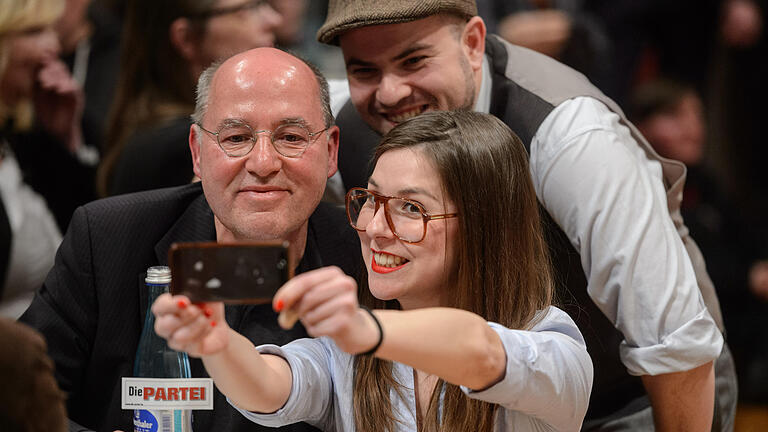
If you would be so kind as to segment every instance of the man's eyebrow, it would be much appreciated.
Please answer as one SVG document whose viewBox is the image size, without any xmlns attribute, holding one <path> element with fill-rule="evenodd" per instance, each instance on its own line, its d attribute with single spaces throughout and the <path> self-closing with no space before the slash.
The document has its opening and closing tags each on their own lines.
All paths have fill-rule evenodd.
<svg viewBox="0 0 768 432">
<path fill-rule="evenodd" d="M 295 125 L 308 126 L 308 122 L 302 117 L 286 117 L 288 118 L 283 118 L 279 120 L 279 125 Z"/>
<path fill-rule="evenodd" d="M 407 48 L 403 51 L 392 58 L 391 61 L 397 61 L 401 60 L 418 51 L 432 48 L 432 45 L 421 43 L 417 43 Z M 351 57 L 346 63 L 346 67 L 355 66 L 359 66 L 366 67 L 375 66 L 375 63 L 363 60 L 355 57 Z"/>
<path fill-rule="evenodd" d="M 431 48 L 433 46 L 428 44 L 422 43 L 417 43 L 412 45 L 399 54 L 391 59 L 396 61 L 400 60 L 418 51 Z"/>
<path fill-rule="evenodd" d="M 217 125 L 217 128 L 227 127 L 232 126 L 241 126 L 248 123 L 242 118 L 233 118 L 229 117 L 231 118 L 226 118 L 221 120 Z"/>
<path fill-rule="evenodd" d="M 349 67 L 354 66 L 369 67 L 374 66 L 374 63 L 365 61 L 357 58 L 355 57 L 351 57 L 346 63 L 346 67 L 349 68 Z"/>
<path fill-rule="evenodd" d="M 293 125 L 308 126 L 308 122 L 302 117 L 287 117 L 281 119 L 276 122 L 276 125 Z M 217 127 L 222 128 L 220 127 L 249 125 L 247 121 L 243 118 L 235 117 L 234 118 L 230 117 L 231 118 L 226 118 L 220 121 Z"/>
</svg>

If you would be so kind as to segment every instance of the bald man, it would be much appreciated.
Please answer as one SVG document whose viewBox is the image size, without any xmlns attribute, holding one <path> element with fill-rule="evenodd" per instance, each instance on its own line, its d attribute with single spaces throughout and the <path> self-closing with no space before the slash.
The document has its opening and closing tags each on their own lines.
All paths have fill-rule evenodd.
<svg viewBox="0 0 768 432">
<path fill-rule="evenodd" d="M 142 276 L 149 266 L 166 265 L 168 249 L 172 242 L 195 241 L 225 242 L 276 239 L 288 239 L 294 247 L 298 273 L 333 264 L 354 276 L 360 254 L 359 243 L 341 210 L 320 203 L 327 178 L 335 173 L 339 134 L 329 107 L 327 84 L 317 70 L 297 58 L 274 48 L 258 48 L 237 55 L 201 74 L 198 101 L 188 139 L 195 172 L 201 180 L 198 184 L 121 196 L 93 202 L 77 210 L 46 281 L 22 319 L 46 336 L 60 387 L 69 394 L 68 410 L 71 421 L 95 430 L 133 430 L 132 411 L 121 410 L 120 378 L 132 376 L 134 358 L 147 305 Z M 226 306 L 226 322 L 256 344 L 272 343 L 280 345 L 307 334 L 301 325 L 288 332 L 278 328 L 275 314 L 269 305 Z M 243 431 L 268 430 L 252 424 L 227 404 L 223 396 L 216 390 L 213 411 L 194 411 L 193 431 Z M 199 359 L 190 359 L 193 378 L 207 376 Z M 306 424 L 296 424 L 280 430 L 297 431 L 315 430 Z M 290 132 L 291 140 L 280 139 Z M 239 139 L 230 139 L 237 132 Z"/>
</svg>

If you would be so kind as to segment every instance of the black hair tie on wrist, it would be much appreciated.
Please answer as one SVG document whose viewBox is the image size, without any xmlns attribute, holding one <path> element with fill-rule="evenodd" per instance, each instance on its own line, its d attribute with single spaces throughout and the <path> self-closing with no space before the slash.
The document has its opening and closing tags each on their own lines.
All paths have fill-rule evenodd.
<svg viewBox="0 0 768 432">
<path fill-rule="evenodd" d="M 383 330 L 382 326 L 380 322 L 370 309 L 365 306 L 361 305 L 358 307 L 367 312 L 371 316 L 379 331 L 379 338 L 376 344 L 372 348 L 365 352 L 359 353 L 356 355 L 370 355 L 375 353 L 383 342 Z"/>
</svg>

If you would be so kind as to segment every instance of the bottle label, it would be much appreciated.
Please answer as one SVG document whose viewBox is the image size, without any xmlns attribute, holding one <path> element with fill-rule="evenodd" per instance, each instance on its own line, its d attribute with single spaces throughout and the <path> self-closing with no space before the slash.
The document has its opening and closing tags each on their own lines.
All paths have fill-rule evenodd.
<svg viewBox="0 0 768 432">
<path fill-rule="evenodd" d="M 174 409 L 213 410 L 213 380 L 208 378 L 134 378 L 122 377 L 122 409 L 154 409 L 167 410 Z"/>
<path fill-rule="evenodd" d="M 170 410 L 161 411 L 155 410 L 134 410 L 134 432 L 191 432 L 191 416 L 189 411 L 177 410 L 170 411 Z"/>
<path fill-rule="evenodd" d="M 158 432 L 159 423 L 157 418 L 153 412 L 148 410 L 135 410 L 133 424 L 134 422 L 134 432 Z"/>
</svg>

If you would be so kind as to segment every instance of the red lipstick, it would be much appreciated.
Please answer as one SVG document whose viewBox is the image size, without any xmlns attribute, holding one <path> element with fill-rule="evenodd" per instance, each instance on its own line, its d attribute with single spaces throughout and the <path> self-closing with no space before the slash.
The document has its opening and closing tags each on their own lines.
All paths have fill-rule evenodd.
<svg viewBox="0 0 768 432">
<path fill-rule="evenodd" d="M 376 261 L 375 254 L 378 253 L 385 253 L 383 252 L 379 252 L 371 249 L 372 253 L 371 260 L 371 270 L 377 273 L 384 274 L 393 272 L 402 268 L 410 261 L 406 260 L 400 265 L 395 267 L 387 267 L 379 265 Z M 390 255 L 392 254 L 387 254 Z"/>
</svg>

